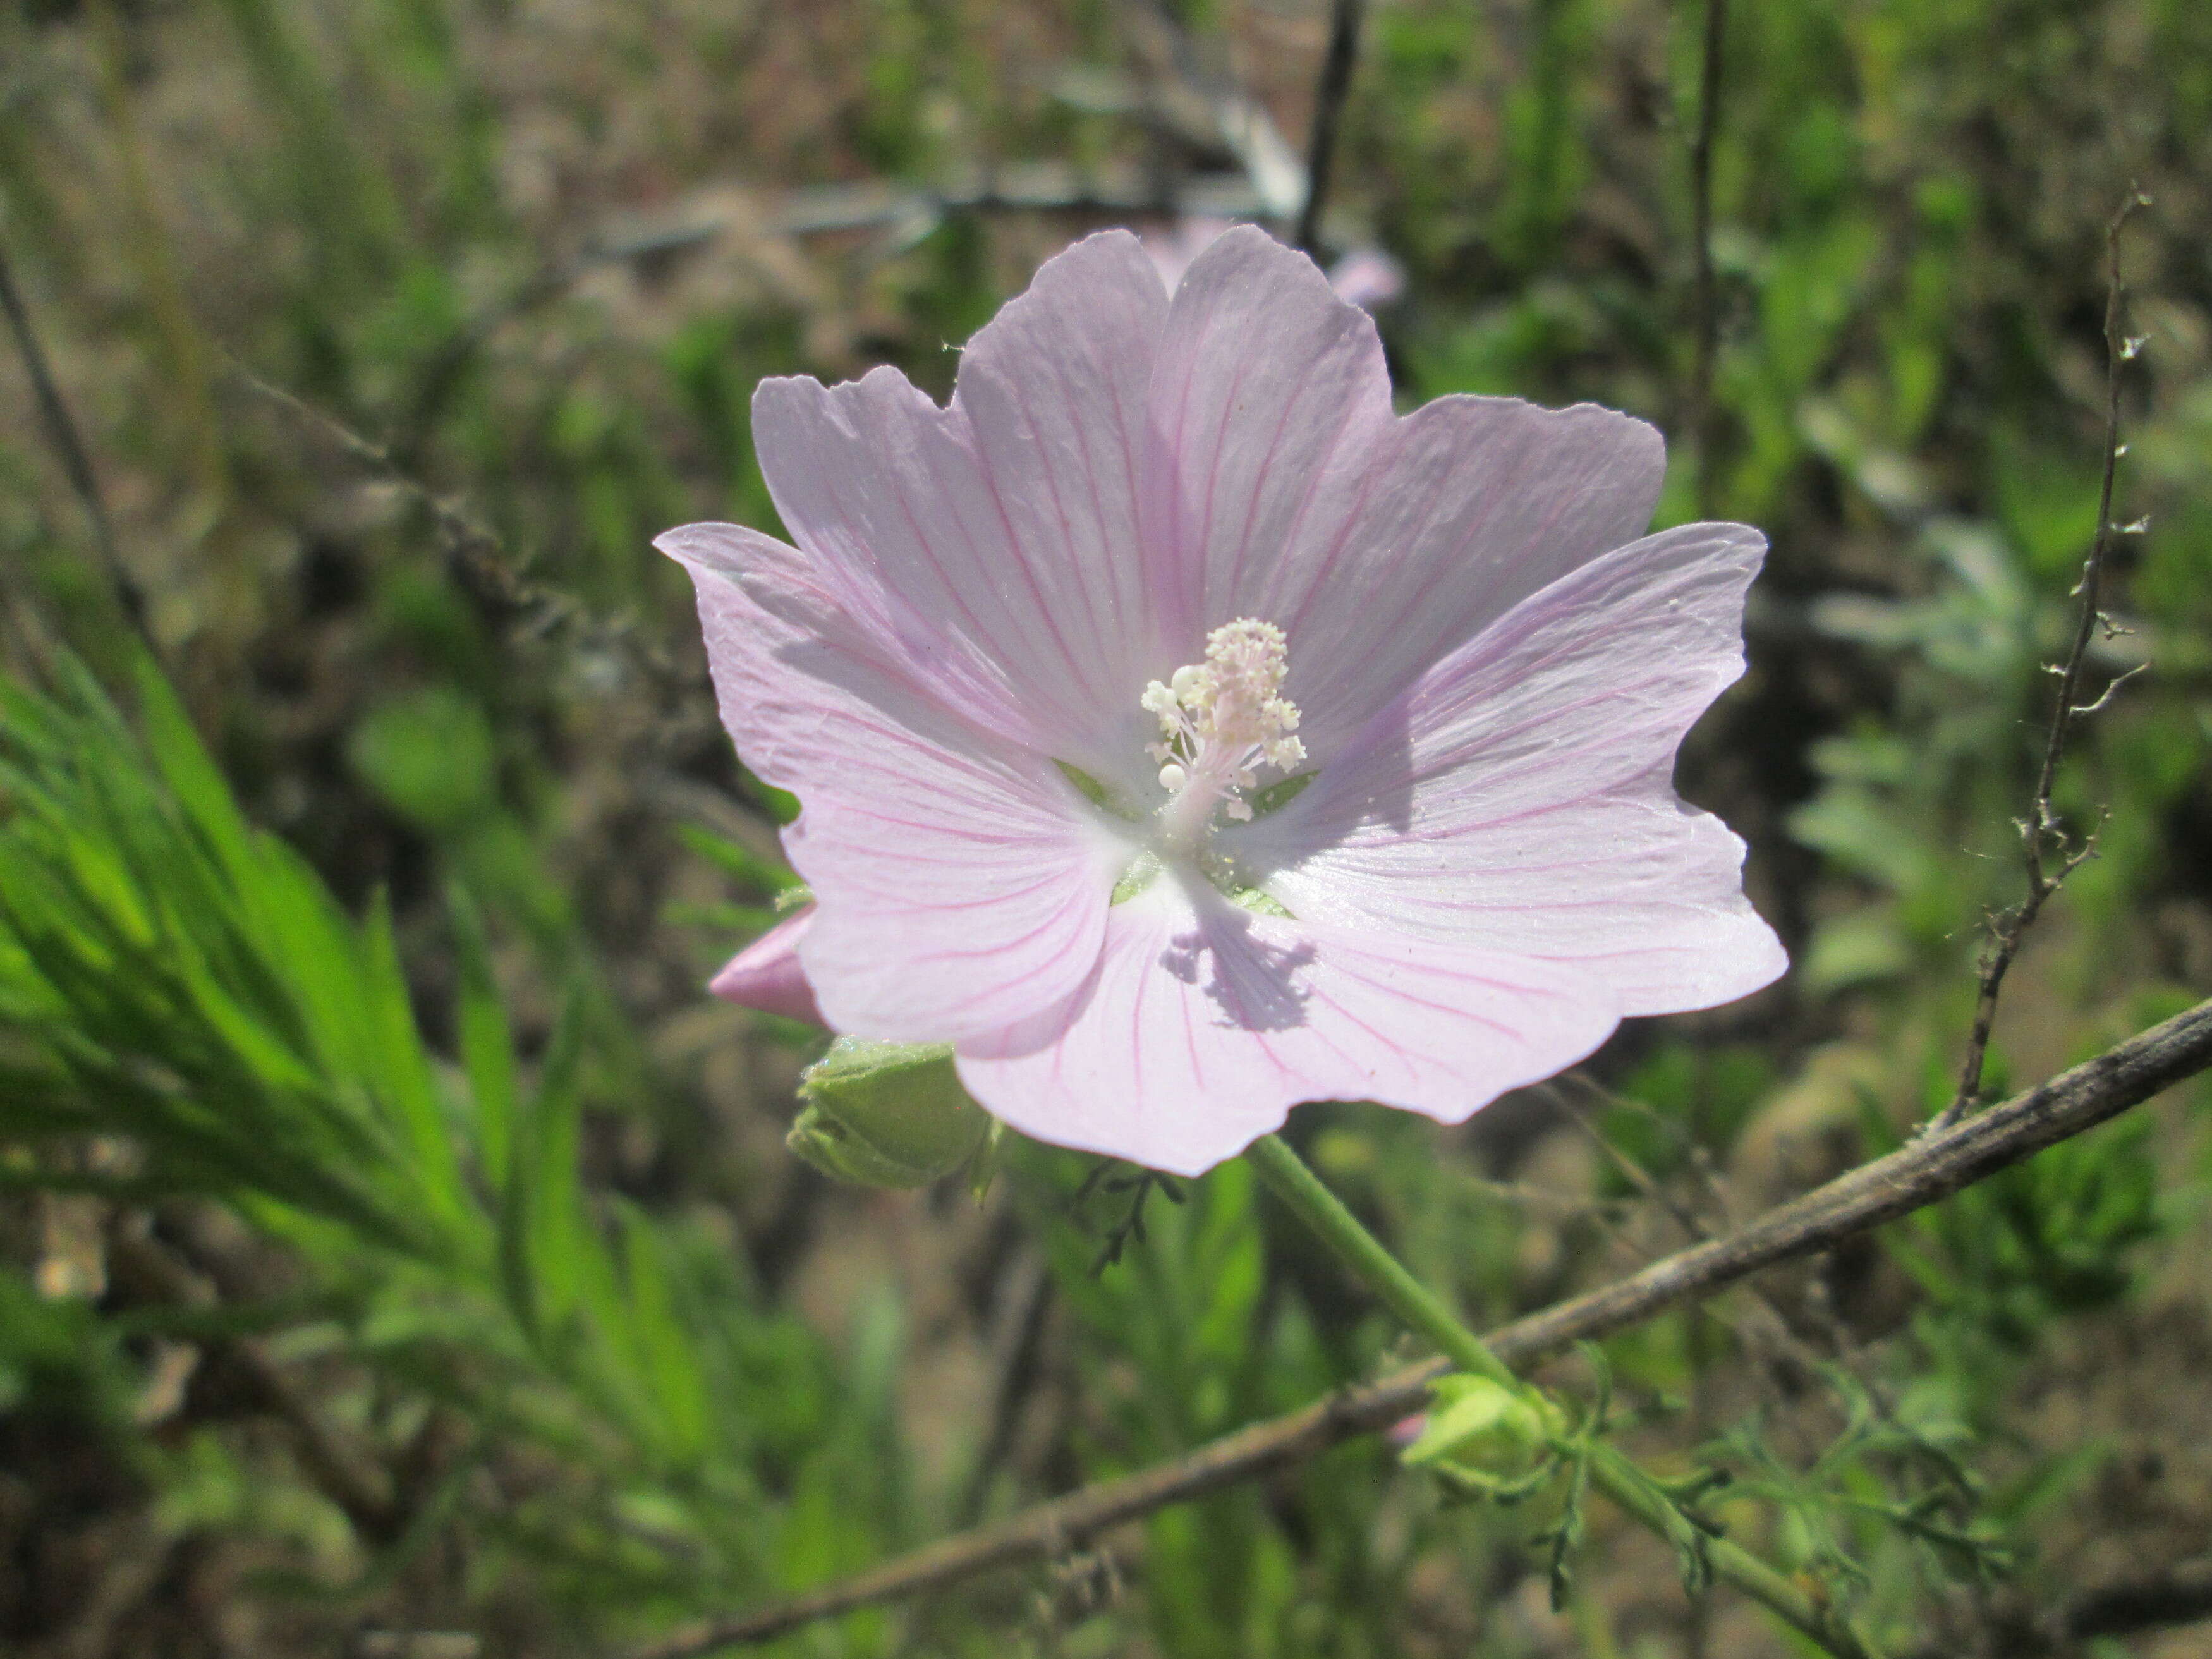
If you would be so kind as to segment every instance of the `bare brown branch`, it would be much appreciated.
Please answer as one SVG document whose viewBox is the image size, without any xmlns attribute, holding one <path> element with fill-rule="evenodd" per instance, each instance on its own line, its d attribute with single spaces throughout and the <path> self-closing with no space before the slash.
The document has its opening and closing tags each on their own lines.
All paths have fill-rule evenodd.
<svg viewBox="0 0 2212 1659">
<path fill-rule="evenodd" d="M 1712 401 L 1712 383 L 1718 336 L 1717 301 L 1712 253 L 1711 168 L 1721 96 L 1727 14 L 1726 0 L 1705 0 L 1699 82 L 1698 125 L 1691 152 L 1692 220 L 1694 351 L 1686 426 L 1697 449 L 1697 489 L 1700 517 L 1713 517 L 1717 496 L 1716 456 L 1717 443 Z"/>
<path fill-rule="evenodd" d="M 2212 999 L 1997 1107 L 1920 1138 L 1765 1214 L 1731 1234 L 1675 1253 L 1610 1285 L 1503 1326 L 1486 1339 L 1498 1355 L 1521 1368 L 1577 1343 L 1627 1327 L 1668 1308 L 1713 1295 L 1760 1269 L 1808 1255 L 1937 1201 L 2048 1146 L 2101 1124 L 2169 1086 L 2212 1066 Z M 1232 1434 L 1171 1462 L 1037 1504 L 996 1524 L 957 1534 L 843 1581 L 744 1613 L 700 1621 L 631 1651 L 626 1659 L 698 1659 L 717 1649 L 762 1641 L 817 1620 L 940 1589 L 1006 1565 L 1058 1559 L 1110 1528 L 1167 1505 L 1303 1461 L 1352 1436 L 1382 1428 L 1422 1407 L 1445 1362 L 1432 1359 Z"/>
<path fill-rule="evenodd" d="M 143 592 L 120 558 L 106 504 L 89 453 L 56 381 L 25 302 L 15 283 L 4 247 L 0 247 L 0 312 L 3 310 L 37 404 L 44 433 L 87 517 L 98 556 L 125 619 L 152 649 Z"/>
<path fill-rule="evenodd" d="M 1295 246 L 1318 258 L 1321 255 L 1321 225 L 1329 189 L 1341 113 L 1348 96 L 1364 0 L 1334 0 L 1329 40 L 1318 80 L 1308 147 L 1306 190 L 1294 234 Z"/>
<path fill-rule="evenodd" d="M 2021 904 L 1992 918 L 1982 959 L 1974 1017 L 1954 1098 L 1932 1122 L 1938 1128 L 1949 1127 L 1977 1103 L 2002 986 L 2027 931 L 2069 874 L 2094 851 L 2096 831 L 2077 842 L 2068 834 L 2051 805 L 2057 775 L 2075 721 L 2103 708 L 2126 674 L 2116 678 L 2093 702 L 2078 705 L 2082 670 L 2101 616 L 2100 591 L 2112 539 L 2120 528 L 2112 523 L 2112 505 L 2119 445 L 2120 394 L 2124 367 L 2136 354 L 2124 333 L 2124 284 L 2120 261 L 2120 239 L 2125 225 L 2150 199 L 2133 190 L 2106 226 L 2107 280 L 2104 330 L 2107 359 L 2105 430 L 2097 526 L 2078 588 L 2079 609 L 2072 647 L 2057 672 L 2059 681 L 2039 776 L 2026 818 L 2020 823 L 2027 891 Z"/>
<path fill-rule="evenodd" d="M 455 581 L 471 599 L 495 616 L 513 617 L 533 611 L 546 613 L 548 623 L 565 619 L 574 609 L 573 602 L 531 583 L 507 556 L 495 534 L 453 501 L 438 495 L 404 469 L 386 447 L 361 434 L 331 415 L 257 374 L 237 359 L 226 357 L 225 368 L 240 386 L 323 437 L 358 464 L 394 484 L 431 515 Z"/>
</svg>

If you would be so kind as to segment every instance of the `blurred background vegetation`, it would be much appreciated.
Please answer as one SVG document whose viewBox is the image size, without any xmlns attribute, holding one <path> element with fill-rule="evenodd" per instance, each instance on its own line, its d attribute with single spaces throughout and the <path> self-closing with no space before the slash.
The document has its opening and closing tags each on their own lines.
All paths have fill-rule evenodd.
<svg viewBox="0 0 2212 1659">
<path fill-rule="evenodd" d="M 703 978 L 773 915 L 781 800 L 741 773 L 714 719 L 685 582 L 648 537 L 709 515 L 777 529 L 746 429 L 757 378 L 895 364 L 942 395 L 963 340 L 1059 245 L 1104 222 L 1170 234 L 1174 205 L 1287 221 L 1329 17 L 1316 0 L 17 0 L 0 14 L 0 252 L 98 476 L 103 538 L 13 349 L 0 396 L 0 1650 L 27 1656 L 611 1655 L 684 1617 L 770 1596 L 1301 1403 L 1391 1357 L 1389 1324 L 1230 1166 L 1146 1212 L 1145 1237 L 1094 1271 L 1130 1194 L 1083 1185 L 1088 1160 L 1019 1147 L 985 1200 L 835 1189 L 782 1152 L 794 1079 L 822 1038 L 707 1000 Z M 1354 1205 L 1487 1322 L 1615 1273 L 1872 1156 L 1950 1097 L 1984 910 L 2019 895 L 2016 836 L 2096 505 L 2104 392 L 2102 226 L 2136 181 L 2156 199 L 2129 231 L 2130 332 L 2117 592 L 2095 677 L 2149 664 L 2085 730 L 2057 802 L 2100 846 L 2037 928 L 2006 994 L 1990 1084 L 2027 1083 L 2212 990 L 2212 9 L 2185 0 L 1733 0 L 1711 130 L 1711 353 L 1702 354 L 1692 172 L 1707 12 L 1685 0 L 1371 0 L 1322 233 L 1327 252 L 1386 249 L 1407 280 L 1377 313 L 1404 404 L 1464 390 L 1626 407 L 1669 432 L 1668 523 L 1712 514 L 1759 524 L 1775 547 L 1750 617 L 1752 671 L 1692 738 L 1680 781 L 1751 840 L 1753 896 L 1792 947 L 1792 975 L 1744 1005 L 1626 1030 L 1581 1073 L 1448 1130 L 1369 1109 L 1308 1109 L 1298 1137 Z M 2177 1095 L 1853 1247 L 1607 1345 L 1645 1451 L 1733 1469 L 1731 1520 L 1907 1654 L 2211 1654 L 2212 1311 L 2205 1089 Z M 1152 1519 L 1059 1565 L 785 1637 L 789 1655 L 1740 1656 L 1797 1651 L 1742 1605 L 1686 1600 L 1663 1547 L 1599 1517 L 1565 1613 L 1549 1610 L 1529 1511 L 1451 1507 L 1374 1442 Z M 162 672 L 139 662 L 112 565 L 138 595 Z"/>
</svg>

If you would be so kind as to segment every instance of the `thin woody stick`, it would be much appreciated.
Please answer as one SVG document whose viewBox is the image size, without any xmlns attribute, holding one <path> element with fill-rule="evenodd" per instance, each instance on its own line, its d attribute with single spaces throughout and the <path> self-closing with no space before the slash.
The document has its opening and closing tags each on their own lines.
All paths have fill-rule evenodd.
<svg viewBox="0 0 2212 1659">
<path fill-rule="evenodd" d="M 2107 288 L 2104 328 L 2107 362 L 2105 430 L 2097 526 L 2077 590 L 2080 604 L 2072 647 L 2057 672 L 2059 683 L 2037 783 L 2027 817 L 2020 822 L 2027 892 L 2021 904 L 1992 918 L 1980 969 L 1975 1013 L 1954 1099 L 1931 1123 L 1937 1128 L 1948 1127 L 1976 1104 L 2002 986 L 2029 927 L 2071 872 L 2094 853 L 2098 837 L 2094 830 L 2076 846 L 2058 820 L 2051 802 L 2057 772 L 2074 722 L 2103 707 L 2120 682 L 2139 671 L 2131 668 L 2112 680 L 2094 702 L 2077 706 L 2083 665 L 2096 629 L 2101 622 L 2100 586 L 2116 529 L 2111 517 L 2118 444 L 2122 370 L 2141 343 L 2128 341 L 2122 330 L 2125 293 L 2119 254 L 2121 231 L 2150 198 L 2133 190 L 2106 226 Z M 2058 861 L 2055 870 L 2045 860 L 2054 854 Z"/>
<path fill-rule="evenodd" d="M 1309 136 L 1306 188 L 1293 238 L 1296 246 L 1317 258 L 1321 257 L 1321 226 L 1330 185 L 1341 112 L 1349 91 L 1364 0 L 1334 0 L 1329 40 L 1316 92 L 1316 105 Z"/>
</svg>

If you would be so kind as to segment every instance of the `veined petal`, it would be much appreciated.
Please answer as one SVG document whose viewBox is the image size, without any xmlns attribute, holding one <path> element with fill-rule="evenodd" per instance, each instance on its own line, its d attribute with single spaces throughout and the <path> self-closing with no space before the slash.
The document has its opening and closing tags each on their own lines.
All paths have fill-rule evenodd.
<svg viewBox="0 0 2212 1659">
<path fill-rule="evenodd" d="M 1168 303 L 1140 242 L 1126 230 L 1094 234 L 1040 267 L 1025 294 L 1007 304 L 963 351 L 954 400 L 967 416 L 980 462 L 1040 603 L 1061 623 L 1073 659 L 1060 672 L 1087 702 L 1086 718 L 1107 720 L 1112 750 L 1092 757 L 1109 767 L 1125 755 L 1127 737 L 1146 727 L 1136 702 L 1158 663 L 1159 634 L 1140 559 L 1139 461 L 1145 441 L 1146 395 Z"/>
<path fill-rule="evenodd" d="M 797 948 L 827 1023 L 840 1030 L 891 1041 L 946 1041 L 999 1028 L 1059 1003 L 1081 984 L 1096 960 L 1115 871 L 1126 858 L 1048 758 L 981 737 L 893 665 L 876 659 L 799 552 L 739 526 L 701 525 L 667 532 L 656 544 L 691 569 L 722 716 L 747 764 L 768 781 L 800 794 L 805 811 L 783 836 L 791 862 L 813 890 L 817 908 Z"/>
<path fill-rule="evenodd" d="M 1138 549 L 1137 468 L 1147 386 L 1168 302 L 1139 243 L 1126 232 L 1095 236 L 1059 255 L 966 348 L 951 403 L 941 409 L 890 368 L 830 388 L 808 379 L 765 380 L 755 395 L 755 431 L 762 466 L 778 507 L 842 610 L 969 722 L 1092 770 L 1123 769 L 1139 725 L 1135 701 L 1158 653 Z"/>
<path fill-rule="evenodd" d="M 741 951 L 717 973 L 708 987 L 713 994 L 732 1004 L 817 1024 L 825 1024 L 798 955 L 799 943 L 810 930 L 816 913 L 811 905 L 781 921 Z"/>
<path fill-rule="evenodd" d="M 1202 1172 L 1280 1125 L 1292 1104 L 1316 1099 L 1371 1099 L 1455 1123 L 1504 1091 L 1553 1073 L 1589 1053 L 1615 1025 L 1619 1012 L 1607 987 L 1571 968 L 1495 951 L 1438 945 L 1381 933 L 1269 917 L 1231 906 L 1213 892 L 1167 878 L 1112 911 L 1097 968 L 1071 1003 L 1001 1033 L 963 1041 L 955 1060 L 965 1085 L 985 1109 L 1033 1137 L 1187 1176 Z"/>
<path fill-rule="evenodd" d="M 1304 539 L 1338 532 L 1354 516 L 1359 487 L 1392 418 L 1388 371 L 1373 323 L 1365 313 L 1337 299 L 1314 263 L 1251 226 L 1225 232 L 1192 262 L 1173 296 L 1151 386 L 1144 486 L 1145 553 L 1150 586 L 1161 597 L 1170 665 L 1194 660 L 1208 629 L 1241 615 L 1274 620 L 1259 600 L 1267 598 L 1267 577 Z"/>
<path fill-rule="evenodd" d="M 1771 981 L 1787 964 L 1779 944 L 1741 892 L 1741 842 L 1716 819 L 1680 802 L 1669 784 L 1674 753 L 1686 730 L 1743 668 L 1740 623 L 1744 591 L 1763 557 L 1764 538 L 1744 526 L 1694 524 L 1647 538 L 1587 563 L 1523 602 L 1395 699 L 1285 810 L 1233 837 L 1236 857 L 1292 911 L 1451 945 L 1512 950 L 1576 966 L 1613 988 L 1627 1014 L 1671 1012 L 1729 1000 Z"/>
<path fill-rule="evenodd" d="M 1292 672 L 1285 694 L 1304 711 L 1307 747 L 1322 761 L 1413 678 L 1557 576 L 1639 534 L 1650 520 L 1663 475 L 1663 443 L 1645 422 L 1588 404 L 1555 411 L 1511 398 L 1450 397 L 1395 419 L 1382 347 L 1368 314 L 1338 298 L 1312 262 L 1249 227 L 1225 234 L 1193 263 L 1170 310 L 1152 389 L 1153 441 L 1147 453 L 1148 555 L 1182 649 L 1218 623 L 1244 615 L 1275 622 L 1291 637 Z"/>
<path fill-rule="evenodd" d="M 1305 672 L 1287 693 L 1310 712 L 1305 738 L 1316 758 L 1329 755 L 1410 681 L 1551 581 L 1638 536 L 1649 524 L 1664 474 L 1663 442 L 1656 429 L 1627 416 L 1586 404 L 1554 410 L 1510 398 L 1444 397 L 1393 422 L 1363 484 L 1354 517 L 1339 531 L 1325 532 L 1322 520 L 1255 584 L 1268 591 L 1233 601 L 1252 613 L 1274 617 L 1293 640 L 1294 662 Z"/>
</svg>

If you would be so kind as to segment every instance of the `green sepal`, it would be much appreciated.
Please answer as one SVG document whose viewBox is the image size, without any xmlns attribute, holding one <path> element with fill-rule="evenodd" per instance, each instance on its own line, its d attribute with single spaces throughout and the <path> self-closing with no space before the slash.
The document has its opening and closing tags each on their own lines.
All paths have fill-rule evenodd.
<svg viewBox="0 0 2212 1659">
<path fill-rule="evenodd" d="M 1054 760 L 1054 764 L 1072 786 L 1096 807 L 1112 817 L 1131 823 L 1140 822 L 1144 814 L 1126 805 L 1110 787 L 1081 769 L 1065 761 Z"/>
<path fill-rule="evenodd" d="M 844 1036 L 803 1076 L 799 1091 L 804 1107 L 786 1139 L 792 1153 L 834 1178 L 861 1185 L 901 1188 L 926 1185 L 962 1167 L 982 1146 L 994 1121 L 967 1096 L 955 1073 L 951 1044 L 888 1044 Z"/>
<path fill-rule="evenodd" d="M 1252 792 L 1247 798 L 1254 818 L 1262 817 L 1286 805 L 1308 787 L 1318 773 L 1310 770 L 1277 780 Z"/>
<path fill-rule="evenodd" d="M 1280 919 L 1294 920 L 1292 914 L 1280 901 L 1261 887 L 1243 887 L 1230 891 L 1227 896 L 1232 903 L 1255 913 Z"/>
<path fill-rule="evenodd" d="M 1156 854 L 1147 851 L 1138 854 L 1118 879 L 1109 896 L 1109 905 L 1119 905 L 1145 890 L 1162 872 L 1164 867 Z"/>
<path fill-rule="evenodd" d="M 979 1208 L 984 1204 L 1003 1160 L 1003 1146 L 1006 1127 L 1003 1121 L 994 1119 L 991 1121 L 981 1146 L 968 1167 L 968 1182 L 971 1199 Z"/>
</svg>

